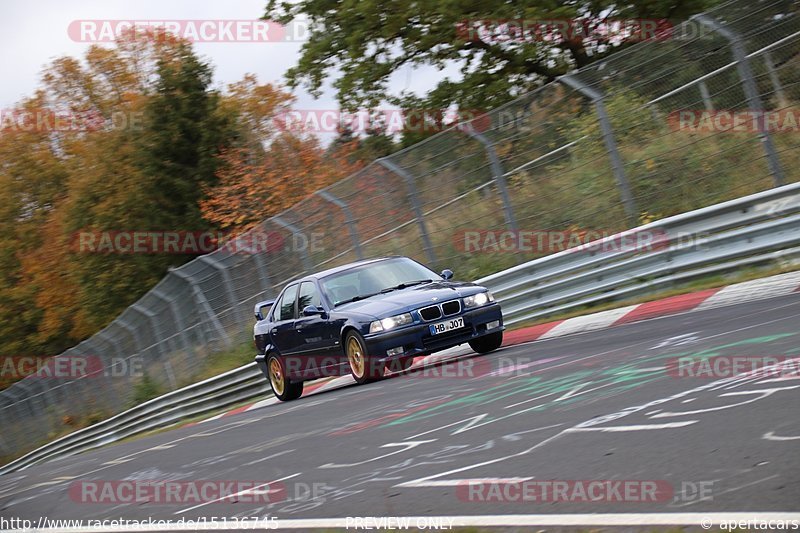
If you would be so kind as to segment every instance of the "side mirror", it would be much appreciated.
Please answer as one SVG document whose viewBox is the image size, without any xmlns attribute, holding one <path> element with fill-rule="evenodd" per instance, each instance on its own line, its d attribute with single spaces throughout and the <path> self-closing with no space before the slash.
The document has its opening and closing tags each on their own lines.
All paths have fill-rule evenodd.
<svg viewBox="0 0 800 533">
<path fill-rule="evenodd" d="M 254 309 L 254 314 L 257 321 L 264 320 L 272 306 L 275 300 L 267 300 L 256 303 Z"/>
<path fill-rule="evenodd" d="M 453 271 L 449 269 L 446 269 L 441 272 L 441 277 L 445 280 L 450 280 L 453 276 L 454 275 Z"/>
<path fill-rule="evenodd" d="M 308 316 L 323 315 L 325 311 L 319 307 L 309 305 L 303 308 L 302 312 L 303 316 Z"/>
</svg>

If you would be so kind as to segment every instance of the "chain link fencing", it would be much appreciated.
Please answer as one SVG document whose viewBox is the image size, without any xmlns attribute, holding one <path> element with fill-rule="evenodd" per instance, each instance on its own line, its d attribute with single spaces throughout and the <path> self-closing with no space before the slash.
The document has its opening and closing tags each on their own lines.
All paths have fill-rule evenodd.
<svg viewBox="0 0 800 533">
<path fill-rule="evenodd" d="M 638 43 L 487 113 L 378 161 L 258 225 L 232 248 L 224 247 L 170 271 L 162 281 L 97 334 L 55 358 L 100 358 L 102 369 L 65 379 L 31 374 L 0 393 L 0 455 L 10 458 L 65 432 L 73 419 L 92 420 L 124 411 L 135 403 L 135 390 L 145 375 L 166 392 L 190 383 L 213 354 L 250 341 L 253 305 L 276 295 L 286 282 L 309 272 L 363 258 L 394 254 L 409 255 L 437 269 L 452 267 L 459 279 L 473 279 L 554 252 L 546 246 L 519 247 L 520 232 L 617 232 L 643 223 L 800 180 L 799 125 L 785 122 L 800 117 L 800 14 L 797 2 L 736 0 L 693 18 L 656 39 Z M 773 128 L 720 126 L 720 121 L 736 112 L 763 112 L 782 122 Z M 283 245 L 265 252 L 254 249 L 252 236 L 280 235 Z M 515 247 L 486 239 L 504 231 L 517 238 Z"/>
</svg>

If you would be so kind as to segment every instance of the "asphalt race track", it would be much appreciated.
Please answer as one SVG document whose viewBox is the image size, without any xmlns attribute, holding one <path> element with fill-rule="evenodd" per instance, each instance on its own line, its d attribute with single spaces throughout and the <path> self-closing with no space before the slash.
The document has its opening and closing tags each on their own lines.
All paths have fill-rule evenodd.
<svg viewBox="0 0 800 533">
<path fill-rule="evenodd" d="M 0 517 L 26 518 L 146 518 L 273 517 L 283 520 L 381 516 L 476 516 L 517 515 L 569 515 L 634 513 L 653 524 L 666 513 L 800 512 L 800 378 L 784 372 L 761 371 L 734 378 L 680 375 L 672 365 L 678 356 L 776 358 L 800 355 L 800 298 L 799 294 L 640 322 L 601 331 L 524 344 L 363 386 L 350 386 L 127 442 L 0 477 Z M 248 481 L 264 487 L 221 501 L 126 501 L 117 494 L 97 503 L 97 485 L 117 486 L 121 480 L 143 482 Z M 647 481 L 657 489 L 655 498 L 608 493 L 595 502 L 581 496 L 576 487 L 589 481 Z M 565 480 L 570 490 L 558 497 L 521 498 L 519 488 L 528 481 Z"/>
</svg>

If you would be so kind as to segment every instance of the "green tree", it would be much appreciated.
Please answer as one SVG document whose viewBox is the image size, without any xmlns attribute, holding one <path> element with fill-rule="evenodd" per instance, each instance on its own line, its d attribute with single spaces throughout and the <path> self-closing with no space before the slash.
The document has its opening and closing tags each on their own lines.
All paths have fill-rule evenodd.
<svg viewBox="0 0 800 533">
<path fill-rule="evenodd" d="M 579 36 L 551 41 L 540 39 L 518 39 L 505 42 L 466 30 L 470 21 L 579 19 L 591 22 L 603 18 L 658 19 L 681 20 L 714 4 L 718 0 L 634 0 L 622 4 L 608 0 L 579 0 L 575 2 L 557 2 L 550 0 L 532 0 L 512 2 L 501 0 L 433 0 L 426 2 L 403 0 L 392 2 L 341 0 L 268 0 L 264 18 L 287 24 L 300 16 L 309 19 L 310 35 L 298 64 L 287 72 L 289 86 L 306 86 L 314 94 L 318 94 L 327 77 L 337 77 L 333 83 L 340 102 L 347 110 L 360 107 L 375 108 L 383 99 L 402 104 L 405 95 L 388 95 L 389 78 L 404 67 L 431 66 L 441 69 L 454 64 L 460 68 L 461 80 L 443 79 L 427 96 L 426 106 L 443 109 L 454 103 L 461 108 L 489 109 L 577 67 L 581 67 L 631 42 Z"/>
<path fill-rule="evenodd" d="M 218 153 L 231 143 L 234 132 L 229 117 L 219 110 L 220 96 L 211 89 L 212 68 L 197 57 L 188 43 L 177 42 L 172 48 L 162 50 L 155 62 L 153 82 L 142 107 L 141 124 L 98 140 L 97 156 L 112 154 L 89 179 L 76 183 L 68 225 L 72 231 L 88 228 L 100 230 L 193 232 L 214 229 L 202 216 L 199 207 L 204 187 L 214 184 Z M 158 282 L 168 269 L 189 260 L 191 255 L 151 254 L 86 254 L 75 267 L 82 295 L 81 308 L 86 310 L 89 321 L 94 328 L 100 327 Z"/>
</svg>

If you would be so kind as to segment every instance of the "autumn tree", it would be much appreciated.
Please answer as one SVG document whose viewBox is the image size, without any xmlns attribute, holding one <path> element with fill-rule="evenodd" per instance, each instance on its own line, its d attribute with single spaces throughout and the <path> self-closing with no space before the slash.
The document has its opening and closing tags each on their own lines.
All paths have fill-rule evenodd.
<svg viewBox="0 0 800 533">
<path fill-rule="evenodd" d="M 328 152 L 310 133 L 285 131 L 274 118 L 292 104 L 292 96 L 276 85 L 260 84 L 252 75 L 220 92 L 212 89 L 212 67 L 197 57 L 188 43 L 163 34 L 143 38 L 139 32 L 136 39 L 121 39 L 112 47 L 92 46 L 81 59 L 67 57 L 56 59 L 44 70 L 41 90 L 19 104 L 18 112 L 39 113 L 59 112 L 90 118 L 78 128 L 65 130 L 42 128 L 0 132 L 0 336 L 4 354 L 57 354 L 102 328 L 158 282 L 170 268 L 192 259 L 191 255 L 124 253 L 89 253 L 76 245 L 84 232 L 241 230 L 356 170 L 361 162 L 347 158 L 353 153 L 348 142 Z"/>
<path fill-rule="evenodd" d="M 204 187 L 214 182 L 219 153 L 233 141 L 234 133 L 230 118 L 219 105 L 220 97 L 211 87 L 212 68 L 197 57 L 188 43 L 163 35 L 139 36 L 135 39 L 122 39 L 113 47 L 92 46 L 82 60 L 66 57 L 55 60 L 43 73 L 43 87 L 35 99 L 23 104 L 35 112 L 50 109 L 94 118 L 84 127 L 66 131 L 34 130 L 0 136 L 0 149 L 4 154 L 0 178 L 9 201 L 3 204 L 2 223 L 11 228 L 0 260 L 6 267 L 0 288 L 0 299 L 15 317 L 2 323 L 15 325 L 0 330 L 0 340 L 7 346 L 20 345 L 24 351 L 54 354 L 97 331 L 159 281 L 169 268 L 191 259 L 191 255 L 82 253 L 74 247 L 79 232 L 108 231 L 193 231 L 214 227 L 200 215 L 199 202 Z"/>
<path fill-rule="evenodd" d="M 55 206 L 64 196 L 68 173 L 58 154 L 48 132 L 35 129 L 15 130 L 12 124 L 4 124 L 4 130 L 0 136 L 0 339 L 3 346 L 3 354 L 30 355 L 47 350 L 48 345 L 36 336 L 43 310 L 35 304 L 39 286 L 31 281 L 30 273 L 24 271 L 24 257 L 42 250 L 52 250 L 52 244 L 42 230 L 48 229 L 47 222 Z M 15 109 L 15 113 L 36 113 L 47 102 L 44 93 L 39 91 L 36 95 L 24 101 Z"/>
<path fill-rule="evenodd" d="M 286 131 L 280 118 L 294 100 L 290 94 L 271 84 L 259 85 L 253 76 L 248 76 L 241 82 L 231 85 L 222 103 L 223 107 L 235 115 L 240 132 L 236 145 L 225 151 L 221 157 L 223 163 L 218 172 L 218 183 L 205 188 L 206 197 L 200 204 L 205 218 L 220 227 L 235 233 L 246 230 L 257 223 L 290 207 L 315 191 L 349 175 L 361 166 L 361 161 L 350 157 L 355 146 L 353 142 L 342 143 L 327 152 L 316 137 L 304 131 Z"/>
</svg>

